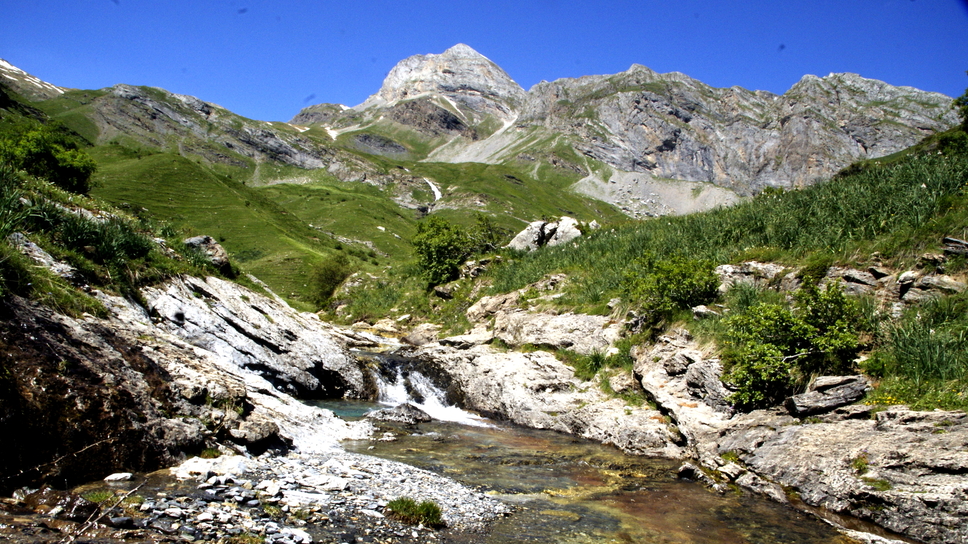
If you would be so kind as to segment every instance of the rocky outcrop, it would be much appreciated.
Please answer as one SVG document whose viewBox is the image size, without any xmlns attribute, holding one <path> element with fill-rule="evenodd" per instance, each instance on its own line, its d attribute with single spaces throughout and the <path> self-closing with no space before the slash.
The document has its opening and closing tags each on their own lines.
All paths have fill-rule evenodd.
<svg viewBox="0 0 968 544">
<path fill-rule="evenodd" d="M 188 277 L 174 280 L 161 287 L 144 289 L 144 294 L 157 327 L 198 347 L 218 354 L 228 363 L 245 370 L 258 373 L 273 384 L 279 391 L 307 398 L 363 398 L 371 392 L 360 367 L 333 338 L 314 314 L 300 314 L 278 302 L 243 289 L 233 283 L 211 277 L 204 279 Z"/>
<path fill-rule="evenodd" d="M 270 449 L 321 452 L 336 450 L 340 439 L 367 436 L 372 427 L 365 423 L 347 424 L 328 411 L 307 406 L 285 392 L 305 393 L 310 396 L 361 396 L 368 390 L 360 367 L 314 316 L 300 315 L 272 300 L 231 283 L 215 279 L 181 278 L 143 293 L 154 309 L 154 316 L 127 300 L 95 292 L 108 311 L 107 317 L 71 318 L 11 296 L 3 305 L 0 323 L 0 355 L 5 361 L 0 377 L 0 432 L 9 438 L 0 454 L 0 488 L 8 490 L 30 482 L 78 483 L 123 470 L 150 471 L 170 464 L 180 457 L 220 443 L 257 453 Z"/>
<path fill-rule="evenodd" d="M 536 221 L 531 223 L 511 240 L 506 247 L 520 251 L 533 251 L 546 246 L 551 247 L 564 244 L 582 236 L 578 221 L 570 217 L 563 217 L 559 220 L 554 222 L 544 221 Z"/>
<path fill-rule="evenodd" d="M 525 91 L 494 63 L 465 44 L 458 44 L 439 54 L 415 55 L 401 61 L 388 73 L 379 92 L 354 109 L 363 110 L 375 106 L 391 105 L 401 101 L 429 95 L 438 95 L 460 104 L 471 111 L 506 119 L 513 118 L 515 106 L 525 99 Z"/>
<path fill-rule="evenodd" d="M 119 84 L 111 88 L 109 92 L 94 99 L 91 104 L 91 117 L 99 128 L 98 142 L 106 143 L 123 134 L 153 148 L 168 149 L 172 142 L 179 142 L 179 148 L 185 152 L 199 155 L 212 162 L 243 166 L 240 156 L 262 161 L 271 160 L 302 168 L 322 168 L 328 164 L 329 151 L 300 136 L 281 131 L 265 123 L 247 120 L 224 109 L 194 97 L 170 93 L 164 90 Z"/>
<path fill-rule="evenodd" d="M 540 83 L 529 91 L 529 101 L 518 123 L 539 123 L 553 130 L 576 135 L 578 150 L 623 171 L 648 173 L 659 178 L 712 182 L 748 195 L 768 186 L 781 187 L 803 186 L 829 176 L 857 160 L 880 157 L 911 146 L 928 134 L 944 130 L 956 123 L 948 97 L 847 74 L 832 74 L 823 78 L 808 75 L 782 95 L 739 88 L 714 89 L 680 73 L 659 74 L 635 64 L 628 71 L 611 76 L 594 76 Z"/>
<path fill-rule="evenodd" d="M 635 350 L 635 374 L 660 411 L 669 416 L 685 439 L 687 452 L 719 477 L 785 503 L 790 492 L 807 504 L 867 520 L 924 543 L 960 542 L 968 538 L 963 521 L 968 514 L 964 501 L 968 494 L 968 455 L 961 447 L 968 436 L 968 416 L 962 412 L 914 412 L 899 406 L 876 412 L 871 406 L 836 406 L 855 398 L 867 388 L 866 380 L 855 377 L 828 377 L 816 379 L 811 391 L 787 401 L 799 418 L 791 416 L 786 409 L 757 411 L 735 415 L 723 399 L 728 393 L 719 379 L 721 369 L 718 360 L 705 354 L 685 331 L 675 331 L 648 348 Z"/>
<path fill-rule="evenodd" d="M 572 369 L 547 352 L 539 351 L 528 353 L 497 351 L 488 346 L 475 346 L 465 350 L 439 344 L 428 344 L 407 353 L 413 357 L 419 357 L 438 373 L 448 376 L 464 402 L 464 407 L 486 415 L 534 428 L 555 430 L 569 433 L 616 446 L 629 453 L 676 458 L 683 452 L 676 444 L 677 435 L 666 426 L 663 415 L 647 407 L 628 406 L 623 400 L 606 397 L 596 384 L 576 378 Z"/>
<path fill-rule="evenodd" d="M 440 341 L 453 345 L 480 344 L 489 342 L 496 338 L 513 347 L 528 345 L 570 350 L 581 354 L 606 353 L 623 334 L 624 324 L 609 317 L 571 313 L 560 314 L 536 309 L 533 305 L 545 302 L 556 297 L 553 293 L 565 280 L 565 275 L 552 275 L 523 289 L 506 294 L 483 297 L 465 311 L 469 321 L 477 326 L 470 333 Z M 522 307 L 518 302 L 536 293 L 547 293 L 530 299 L 527 307 Z"/>
<path fill-rule="evenodd" d="M 807 392 L 788 398 L 784 403 L 790 414 L 796 417 L 801 417 L 828 412 L 834 409 L 860 401 L 871 388 L 869 381 L 863 376 L 819 376 L 810 385 Z"/>
</svg>

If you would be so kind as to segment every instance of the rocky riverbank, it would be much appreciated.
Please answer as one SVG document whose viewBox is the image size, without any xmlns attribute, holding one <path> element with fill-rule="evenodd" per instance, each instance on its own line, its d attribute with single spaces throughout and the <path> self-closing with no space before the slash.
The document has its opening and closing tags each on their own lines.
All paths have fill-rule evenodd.
<svg viewBox="0 0 968 544">
<path fill-rule="evenodd" d="M 491 520 L 511 512 L 510 506 L 442 476 L 396 462 L 345 452 L 334 452 L 328 455 L 289 454 L 280 456 L 269 453 L 256 457 L 227 455 L 212 459 L 193 458 L 170 470 L 144 476 L 118 473 L 102 484 L 89 484 L 79 490 L 85 497 L 108 496 L 99 508 L 81 496 L 48 490 L 19 494 L 0 508 L 0 536 L 14 542 L 35 542 L 97 537 L 101 541 L 235 542 L 242 543 L 260 541 L 270 544 L 297 544 L 357 542 L 401 543 L 447 541 L 454 537 L 480 532 Z M 441 507 L 445 527 L 441 529 L 407 524 L 394 519 L 386 504 L 399 497 L 433 501 Z"/>
</svg>

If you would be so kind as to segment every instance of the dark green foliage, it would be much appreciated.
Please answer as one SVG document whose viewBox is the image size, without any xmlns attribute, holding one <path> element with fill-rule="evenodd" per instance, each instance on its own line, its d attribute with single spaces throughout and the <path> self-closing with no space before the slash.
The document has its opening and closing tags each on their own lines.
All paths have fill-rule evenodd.
<svg viewBox="0 0 968 544">
<path fill-rule="evenodd" d="M 328 301 L 339 286 L 353 271 L 348 258 L 344 253 L 337 253 L 316 267 L 311 276 L 310 280 L 312 284 L 314 295 L 314 301 L 317 305 L 321 306 Z"/>
<path fill-rule="evenodd" d="M 3 159 L 32 175 L 46 179 L 68 191 L 84 195 L 91 189 L 91 178 L 96 170 L 96 163 L 84 150 L 80 149 L 76 139 L 55 125 L 42 125 L 21 135 L 16 141 L 7 141 L 2 147 Z"/>
<path fill-rule="evenodd" d="M 955 99 L 952 104 L 952 108 L 956 110 L 962 122 L 962 130 L 968 133 L 968 89 L 966 89 L 965 93 Z M 968 74 L 967 70 L 965 74 Z"/>
<path fill-rule="evenodd" d="M 473 255 L 497 250 L 510 235 L 509 231 L 496 225 L 490 217 L 479 213 L 476 217 L 474 226 L 468 229 L 437 216 L 430 216 L 417 224 L 417 231 L 412 241 L 419 265 L 430 285 L 438 285 L 454 279 L 458 276 L 460 266 Z"/>
<path fill-rule="evenodd" d="M 391 501 L 386 505 L 392 517 L 412 525 L 422 524 L 427 527 L 439 528 L 445 525 L 442 519 L 442 512 L 439 506 L 432 501 L 424 501 L 418 504 L 415 500 L 407 497 L 401 497 Z"/>
<path fill-rule="evenodd" d="M 470 237 L 464 229 L 437 216 L 430 216 L 417 224 L 417 232 L 412 241 L 417 257 L 419 265 L 430 285 L 438 285 L 456 278 L 459 272 L 460 267 L 471 254 L 472 245 Z"/>
<path fill-rule="evenodd" d="M 692 259 L 679 255 L 666 258 L 660 258 L 650 252 L 633 262 L 624 279 L 624 289 L 627 299 L 635 306 L 643 309 L 652 316 L 654 321 L 669 316 L 675 311 L 707 303 L 716 298 L 719 281 L 712 262 L 707 260 Z"/>
<path fill-rule="evenodd" d="M 728 369 L 723 379 L 736 390 L 730 399 L 742 408 L 764 407 L 778 403 L 796 387 L 805 385 L 812 376 L 825 373 L 844 374 L 851 371 L 852 361 L 860 347 L 858 332 L 862 325 L 861 314 L 856 300 L 850 298 L 834 285 L 824 290 L 808 286 L 798 292 L 796 304 L 793 308 L 777 303 L 759 303 L 723 319 L 724 360 Z"/>
</svg>

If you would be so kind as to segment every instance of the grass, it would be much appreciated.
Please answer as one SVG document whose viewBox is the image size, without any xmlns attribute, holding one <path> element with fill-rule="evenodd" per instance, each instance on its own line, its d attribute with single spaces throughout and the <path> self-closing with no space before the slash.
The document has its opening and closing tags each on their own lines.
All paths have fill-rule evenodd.
<svg viewBox="0 0 968 544">
<path fill-rule="evenodd" d="M 868 169 L 801 190 L 767 194 L 729 208 L 680 217 L 664 217 L 593 233 L 576 248 L 565 246 L 524 255 L 495 275 L 493 292 L 507 292 L 525 286 L 554 271 L 572 274 L 577 304 L 593 305 L 619 295 L 625 266 L 643 254 L 672 255 L 679 254 L 723 264 L 741 259 L 746 251 L 772 249 L 779 260 L 794 263 L 817 253 L 838 256 L 845 260 L 861 248 L 879 249 L 886 260 L 912 261 L 921 247 L 932 243 L 936 247 L 943 235 L 961 234 L 954 225 L 965 226 L 968 210 L 965 188 L 968 184 L 968 156 L 948 156 L 931 155 L 910 157 L 895 164 Z M 904 236 L 910 244 L 903 247 L 890 242 Z M 921 243 L 910 247 L 912 238 Z"/>
<path fill-rule="evenodd" d="M 445 526 L 442 517 L 442 512 L 439 506 L 433 501 L 424 501 L 418 504 L 415 500 L 407 497 L 400 497 L 389 502 L 386 507 L 391 517 L 412 525 L 416 525 L 421 524 L 427 527 L 439 528 Z"/>
</svg>

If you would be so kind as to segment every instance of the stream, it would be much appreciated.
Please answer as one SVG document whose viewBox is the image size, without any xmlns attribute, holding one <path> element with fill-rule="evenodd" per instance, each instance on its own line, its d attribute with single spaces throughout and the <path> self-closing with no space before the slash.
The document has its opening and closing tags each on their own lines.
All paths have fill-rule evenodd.
<svg viewBox="0 0 968 544">
<path fill-rule="evenodd" d="M 378 403 L 335 401 L 313 403 L 347 419 L 363 418 L 367 412 L 410 402 L 435 418 L 432 422 L 410 426 L 382 423 L 378 426 L 397 435 L 394 441 L 363 440 L 343 442 L 346 450 L 406 463 L 444 475 L 496 496 L 516 506 L 516 513 L 493 524 L 487 535 L 474 535 L 472 542 L 503 544 L 541 542 L 576 543 L 607 542 L 644 543 L 765 544 L 769 543 L 810 544 L 847 542 L 835 529 L 805 512 L 735 489 L 720 495 L 700 484 L 675 477 L 679 461 L 627 455 L 615 448 L 561 433 L 531 429 L 484 419 L 445 402 L 446 394 L 420 373 L 395 361 L 382 360 L 379 379 L 382 397 Z"/>
</svg>

